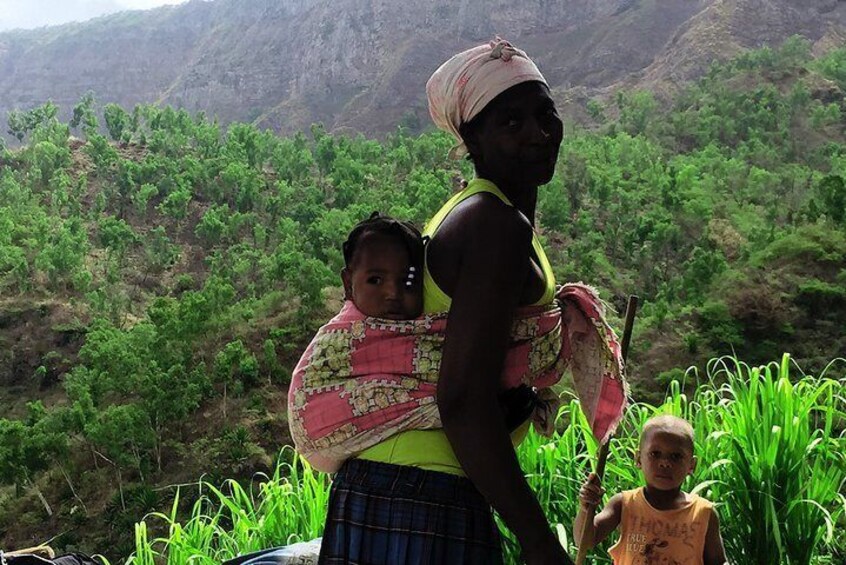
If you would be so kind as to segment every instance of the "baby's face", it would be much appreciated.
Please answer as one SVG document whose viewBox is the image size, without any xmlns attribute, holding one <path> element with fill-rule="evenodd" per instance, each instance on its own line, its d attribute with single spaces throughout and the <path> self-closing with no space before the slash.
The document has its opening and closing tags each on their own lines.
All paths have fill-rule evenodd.
<svg viewBox="0 0 846 565">
<path fill-rule="evenodd" d="M 671 431 L 659 430 L 651 430 L 643 439 L 638 455 L 638 464 L 643 471 L 646 483 L 652 488 L 659 490 L 672 490 L 680 488 L 686 477 L 694 472 L 696 460 L 690 448 L 683 435 Z"/>
<path fill-rule="evenodd" d="M 369 234 L 358 242 L 352 265 L 341 273 L 347 298 L 352 299 L 358 309 L 365 315 L 395 320 L 410 319 L 417 317 L 422 313 L 422 273 L 419 268 L 409 277 L 411 265 L 409 254 L 405 246 L 394 238 L 379 234 Z"/>
</svg>

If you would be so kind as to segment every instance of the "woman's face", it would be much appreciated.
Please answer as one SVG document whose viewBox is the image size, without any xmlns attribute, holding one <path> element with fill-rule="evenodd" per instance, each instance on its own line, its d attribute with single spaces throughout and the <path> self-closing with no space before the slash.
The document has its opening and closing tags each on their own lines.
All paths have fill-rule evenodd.
<svg viewBox="0 0 846 565">
<path fill-rule="evenodd" d="M 528 185 L 536 187 L 551 181 L 563 135 L 563 125 L 547 88 L 543 83 L 533 81 L 515 85 L 497 96 L 467 127 L 465 140 L 479 175 L 503 186 Z"/>
</svg>

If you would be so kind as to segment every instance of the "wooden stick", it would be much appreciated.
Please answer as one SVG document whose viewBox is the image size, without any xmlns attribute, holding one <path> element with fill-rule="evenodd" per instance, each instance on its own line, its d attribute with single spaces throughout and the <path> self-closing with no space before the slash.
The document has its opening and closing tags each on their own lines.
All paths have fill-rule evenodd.
<svg viewBox="0 0 846 565">
<path fill-rule="evenodd" d="M 638 297 L 635 295 L 630 295 L 628 300 L 624 325 L 624 330 L 621 342 L 621 352 L 622 358 L 625 364 L 627 357 L 633 329 L 634 321 L 638 304 Z"/>
<path fill-rule="evenodd" d="M 621 355 L 625 366 L 638 302 L 638 296 L 630 295 L 628 300 L 624 328 L 621 343 Z M 585 518 L 582 529 L 576 562 L 576 565 L 583 565 L 588 551 L 588 545 L 593 545 L 592 533 L 592 527 L 589 534 L 588 524 L 592 524 L 596 513 L 596 507 L 590 507 L 585 510 Z M 611 436 L 606 442 L 600 445 L 597 455 L 597 461 L 595 469 L 595 473 L 601 482 L 604 475 L 608 453 L 610 448 Z"/>
</svg>

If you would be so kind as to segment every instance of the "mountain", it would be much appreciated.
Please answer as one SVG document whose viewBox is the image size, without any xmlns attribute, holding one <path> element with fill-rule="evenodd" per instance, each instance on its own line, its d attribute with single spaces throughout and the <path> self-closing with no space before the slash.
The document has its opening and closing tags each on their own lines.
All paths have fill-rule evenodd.
<svg viewBox="0 0 846 565">
<path fill-rule="evenodd" d="M 448 0 L 405 2 L 390 0 L 192 0 L 186 4 L 111 15 L 84 22 L 34 30 L 0 33 L 0 116 L 14 108 L 27 109 L 52 98 L 67 117 L 80 97 L 91 89 L 100 103 L 114 102 L 126 107 L 145 102 L 159 102 L 217 116 L 223 122 L 248 121 L 286 133 L 303 129 L 320 120 L 331 130 L 378 134 L 393 130 L 399 122 L 417 130 L 429 123 L 424 96 L 425 81 L 438 64 L 457 51 L 500 35 L 528 51 L 537 61 L 564 110 L 575 116 L 589 97 L 606 95 L 620 87 L 642 87 L 668 94 L 686 82 L 703 74 L 713 60 L 724 60 L 745 49 L 778 44 L 793 34 L 805 35 L 819 51 L 841 44 L 846 36 L 846 0 L 528 0 L 523 2 Z"/>
</svg>

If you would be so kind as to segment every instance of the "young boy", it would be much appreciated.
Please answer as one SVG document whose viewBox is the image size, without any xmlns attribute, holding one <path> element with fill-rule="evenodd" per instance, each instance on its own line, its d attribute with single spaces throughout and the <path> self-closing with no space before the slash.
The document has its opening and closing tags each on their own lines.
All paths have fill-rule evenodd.
<svg viewBox="0 0 846 565">
<path fill-rule="evenodd" d="M 422 280 L 423 242 L 420 233 L 413 225 L 374 213 L 368 219 L 358 223 L 353 229 L 343 245 L 345 267 L 341 273 L 346 299 L 351 300 L 361 313 L 367 316 L 396 320 L 411 320 L 421 315 L 423 308 Z"/>
<path fill-rule="evenodd" d="M 693 473 L 697 463 L 694 453 L 694 434 L 692 426 L 686 421 L 675 416 L 663 415 L 652 418 L 645 423 L 640 438 L 640 447 L 637 453 L 637 464 L 642 470 L 647 486 L 614 495 L 588 526 L 588 535 L 593 541 L 592 547 L 600 543 L 614 530 L 620 527 L 620 538 L 609 551 L 615 565 L 687 564 L 722 565 L 727 562 L 720 533 L 718 517 L 711 503 L 695 494 L 689 494 L 681 490 L 681 486 L 687 476 Z M 574 539 L 579 544 L 585 521 L 585 509 L 599 506 L 604 491 L 597 476 L 592 472 L 580 490 L 581 507 L 574 524 Z"/>
</svg>

